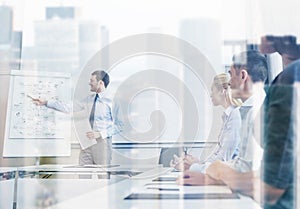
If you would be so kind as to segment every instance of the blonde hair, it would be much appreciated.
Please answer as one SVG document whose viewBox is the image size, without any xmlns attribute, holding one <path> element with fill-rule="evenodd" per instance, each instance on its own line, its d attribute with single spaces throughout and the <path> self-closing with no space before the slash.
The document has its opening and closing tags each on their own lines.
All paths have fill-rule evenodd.
<svg viewBox="0 0 300 209">
<path fill-rule="evenodd" d="M 232 98 L 230 86 L 229 82 L 230 80 L 229 75 L 226 73 L 222 73 L 217 75 L 216 75 L 213 80 L 213 84 L 211 84 L 215 87 L 220 91 L 224 91 L 224 93 L 226 101 L 228 101 L 230 105 L 237 106 L 241 106 L 242 104 L 243 103 L 239 100 Z"/>
</svg>

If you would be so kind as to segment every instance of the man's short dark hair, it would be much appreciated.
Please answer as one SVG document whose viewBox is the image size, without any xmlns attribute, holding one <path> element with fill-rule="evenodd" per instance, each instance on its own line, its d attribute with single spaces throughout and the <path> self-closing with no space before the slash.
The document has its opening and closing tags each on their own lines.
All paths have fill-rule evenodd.
<svg viewBox="0 0 300 209">
<path fill-rule="evenodd" d="M 247 71 L 251 78 L 254 83 L 257 82 L 265 82 L 267 78 L 268 72 L 268 66 L 267 61 L 264 55 L 259 52 L 255 50 L 250 50 L 248 51 L 239 53 L 239 54 L 234 55 L 232 59 L 233 63 L 233 67 L 237 70 L 238 74 L 241 69 L 245 69 Z"/>
<path fill-rule="evenodd" d="M 105 88 L 107 87 L 110 81 L 109 75 L 104 71 L 100 70 L 96 71 L 95 71 L 90 75 L 95 76 L 96 76 L 97 81 L 101 81 L 101 79 L 104 83 Z"/>
</svg>

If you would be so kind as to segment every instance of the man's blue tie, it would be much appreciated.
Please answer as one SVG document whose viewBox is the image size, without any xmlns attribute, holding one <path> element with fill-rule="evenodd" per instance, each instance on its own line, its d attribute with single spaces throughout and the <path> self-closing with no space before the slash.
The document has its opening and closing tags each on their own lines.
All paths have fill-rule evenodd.
<svg viewBox="0 0 300 209">
<path fill-rule="evenodd" d="M 96 102 L 99 96 L 97 95 L 99 94 L 96 94 L 93 105 L 91 111 L 89 119 L 90 125 L 93 130 L 94 120 L 95 110 Z"/>
</svg>

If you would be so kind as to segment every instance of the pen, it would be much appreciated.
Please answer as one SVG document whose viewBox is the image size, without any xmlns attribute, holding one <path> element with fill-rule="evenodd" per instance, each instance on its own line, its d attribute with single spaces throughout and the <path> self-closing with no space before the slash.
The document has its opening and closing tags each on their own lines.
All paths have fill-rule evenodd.
<svg viewBox="0 0 300 209">
<path fill-rule="evenodd" d="M 187 147 L 183 147 L 184 151 L 184 154 L 187 155 L 188 154 L 187 151 Z"/>
<path fill-rule="evenodd" d="M 37 101 L 40 99 L 36 98 L 35 98 L 29 95 L 26 96 L 31 99 L 31 100 L 36 102 Z"/>
<path fill-rule="evenodd" d="M 36 99 L 29 95 L 26 96 L 33 100 L 34 100 Z"/>
<path fill-rule="evenodd" d="M 158 188 L 154 187 L 150 187 L 146 189 L 155 189 L 161 191 L 179 191 L 179 189 L 173 188 Z"/>
</svg>

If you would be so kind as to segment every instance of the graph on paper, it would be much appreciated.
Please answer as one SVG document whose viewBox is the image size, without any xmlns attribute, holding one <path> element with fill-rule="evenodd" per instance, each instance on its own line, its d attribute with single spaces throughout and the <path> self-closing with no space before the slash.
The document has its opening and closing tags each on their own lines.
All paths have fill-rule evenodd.
<svg viewBox="0 0 300 209">
<path fill-rule="evenodd" d="M 59 99 L 65 99 L 63 93 L 65 95 L 67 82 L 65 77 L 49 76 L 14 76 L 11 92 L 12 92 L 10 100 L 10 121 L 9 138 L 12 139 L 44 139 L 54 138 L 56 139 L 64 137 L 64 131 L 66 127 L 68 115 L 67 115 L 48 108 L 45 106 L 39 106 L 33 103 L 32 98 L 53 99 L 57 99 L 60 97 Z"/>
</svg>

